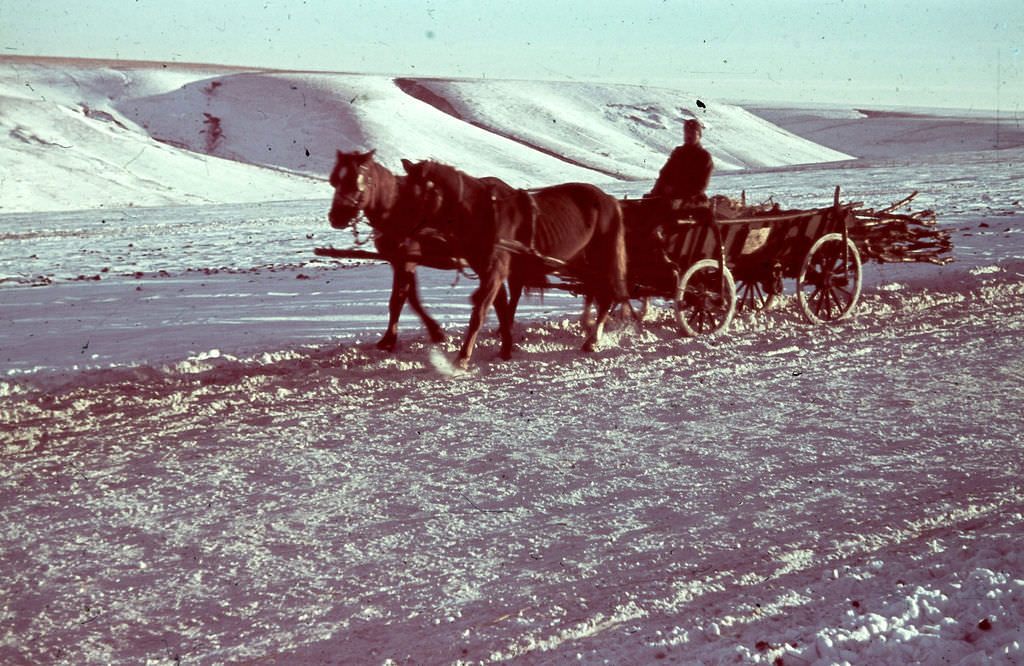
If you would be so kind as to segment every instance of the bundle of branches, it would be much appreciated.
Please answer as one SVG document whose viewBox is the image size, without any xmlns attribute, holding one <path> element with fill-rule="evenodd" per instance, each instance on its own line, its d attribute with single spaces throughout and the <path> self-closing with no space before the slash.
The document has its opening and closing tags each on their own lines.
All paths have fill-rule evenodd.
<svg viewBox="0 0 1024 666">
<path fill-rule="evenodd" d="M 897 262 L 928 262 L 941 265 L 954 260 L 948 253 L 953 249 L 949 231 L 937 229 L 935 213 L 929 209 L 904 214 L 895 212 L 906 205 L 918 195 L 916 191 L 904 199 L 880 210 L 858 208 L 854 210 L 855 221 L 847 231 L 856 244 L 863 261 L 873 260 L 880 263 Z"/>
</svg>

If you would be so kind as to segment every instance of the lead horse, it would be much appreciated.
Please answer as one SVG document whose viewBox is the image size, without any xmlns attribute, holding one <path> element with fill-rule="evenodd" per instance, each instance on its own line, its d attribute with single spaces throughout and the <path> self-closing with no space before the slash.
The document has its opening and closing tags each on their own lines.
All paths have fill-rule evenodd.
<svg viewBox="0 0 1024 666">
<path fill-rule="evenodd" d="M 404 209 L 399 204 L 404 176 L 397 176 L 374 160 L 374 150 L 367 153 L 338 151 L 336 163 L 330 175 L 330 183 L 336 192 L 328 216 L 332 228 L 343 229 L 354 225 L 361 211 L 374 231 L 374 243 L 379 253 L 390 263 L 393 273 L 392 291 L 389 301 L 389 321 L 386 331 L 377 344 L 378 348 L 390 351 L 396 347 L 399 317 L 406 300 L 420 317 L 427 329 L 432 341 L 441 343 L 446 337 L 441 327 L 427 312 L 420 301 L 415 270 L 426 254 L 433 254 L 435 260 L 443 264 L 445 259 L 453 259 L 443 246 L 426 242 L 405 242 L 410 222 L 402 217 Z"/>
<path fill-rule="evenodd" d="M 513 314 L 524 286 L 544 286 L 549 271 L 533 255 L 563 261 L 572 275 L 582 281 L 586 293 L 598 303 L 598 317 L 584 344 L 583 351 L 592 351 L 598 342 L 612 304 L 628 300 L 626 289 L 626 256 L 623 216 L 617 200 L 591 184 L 569 183 L 532 191 L 496 189 L 492 179 L 477 179 L 450 166 L 431 161 L 414 163 L 402 160 L 407 176 L 408 203 L 414 209 L 410 216 L 419 221 L 413 235 L 440 236 L 465 258 L 480 278 L 480 285 L 472 297 L 473 309 L 465 338 L 455 364 L 466 369 L 479 331 L 492 304 L 499 318 L 502 340 L 501 357 L 507 359 L 511 355 Z M 531 255 L 512 254 L 500 241 L 513 240 L 530 249 Z M 499 297 L 507 280 L 511 294 L 507 303 Z"/>
</svg>

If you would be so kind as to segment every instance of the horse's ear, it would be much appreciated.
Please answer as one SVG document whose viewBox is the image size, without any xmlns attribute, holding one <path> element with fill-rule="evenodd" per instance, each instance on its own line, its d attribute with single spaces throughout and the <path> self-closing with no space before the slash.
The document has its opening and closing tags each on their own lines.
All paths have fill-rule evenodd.
<svg viewBox="0 0 1024 666">
<path fill-rule="evenodd" d="M 412 168 L 414 167 L 414 163 L 407 159 L 403 158 L 401 161 L 403 167 L 407 173 L 411 173 Z"/>
<path fill-rule="evenodd" d="M 372 149 L 363 156 L 366 158 L 373 158 L 376 152 L 376 149 Z"/>
</svg>

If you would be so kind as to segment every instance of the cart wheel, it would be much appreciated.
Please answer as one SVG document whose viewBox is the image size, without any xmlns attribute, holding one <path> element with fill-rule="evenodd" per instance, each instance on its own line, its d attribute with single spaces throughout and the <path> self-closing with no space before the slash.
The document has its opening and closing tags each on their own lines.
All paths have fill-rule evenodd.
<svg viewBox="0 0 1024 666">
<path fill-rule="evenodd" d="M 676 317 L 678 324 L 686 335 L 693 336 L 713 334 L 726 329 L 734 316 L 736 305 L 736 291 L 733 276 L 728 267 L 722 267 L 724 274 L 720 273 L 718 260 L 704 259 L 693 264 L 680 278 L 675 299 Z"/>
<path fill-rule="evenodd" d="M 755 279 L 750 281 L 744 280 L 739 281 L 737 288 L 738 295 L 737 308 L 740 311 L 758 311 L 769 310 L 774 304 L 777 295 L 766 289 L 763 283 Z"/>
<path fill-rule="evenodd" d="M 840 319 L 849 314 L 858 300 L 861 289 L 862 268 L 858 250 L 851 239 L 847 239 L 847 251 L 844 258 L 842 234 L 830 233 L 818 239 L 812 246 L 804 259 L 797 283 L 798 300 L 805 315 L 812 323 L 825 323 Z"/>
</svg>

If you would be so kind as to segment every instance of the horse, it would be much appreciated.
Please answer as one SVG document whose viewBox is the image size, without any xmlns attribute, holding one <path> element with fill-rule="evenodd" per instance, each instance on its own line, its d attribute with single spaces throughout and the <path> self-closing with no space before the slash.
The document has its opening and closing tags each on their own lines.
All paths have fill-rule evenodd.
<svg viewBox="0 0 1024 666">
<path fill-rule="evenodd" d="M 427 312 L 420 301 L 415 271 L 417 264 L 433 259 L 438 268 L 454 268 L 458 265 L 442 245 L 428 240 L 405 243 L 410 222 L 402 217 L 403 207 L 399 206 L 404 176 L 397 176 L 374 160 L 375 150 L 367 153 L 337 151 L 336 163 L 328 179 L 335 192 L 328 217 L 331 226 L 336 229 L 343 229 L 354 225 L 359 214 L 363 213 L 374 231 L 374 243 L 379 253 L 390 263 L 393 273 L 392 289 L 389 301 L 389 321 L 386 331 L 376 345 L 379 349 L 393 351 L 397 343 L 398 321 L 406 300 L 423 321 L 433 342 L 443 342 L 447 338 L 442 328 Z"/>
<path fill-rule="evenodd" d="M 473 310 L 464 342 L 455 361 L 458 367 L 467 368 L 476 337 L 492 304 L 499 318 L 502 339 L 501 358 L 510 358 L 512 346 L 512 325 L 516 306 L 524 286 L 545 286 L 550 267 L 534 257 L 541 256 L 565 262 L 567 269 L 582 281 L 586 292 L 598 303 L 598 316 L 581 349 L 591 352 L 599 341 L 612 304 L 628 300 L 626 289 L 626 256 L 623 216 L 617 200 L 591 184 L 567 183 L 533 191 L 517 190 L 508 191 L 495 186 L 493 179 L 477 179 L 453 167 L 432 161 L 413 163 L 403 159 L 410 201 L 420 206 L 413 215 L 419 221 L 416 233 L 434 233 L 446 239 L 480 276 L 480 285 L 472 297 Z M 513 240 L 532 250 L 532 254 L 512 254 L 499 240 Z M 495 300 L 507 280 L 511 296 L 506 304 Z"/>
</svg>

